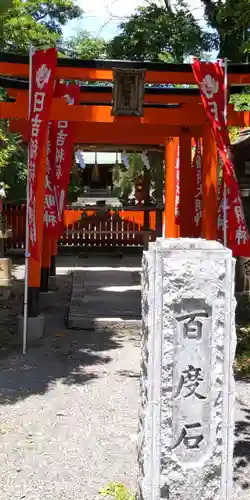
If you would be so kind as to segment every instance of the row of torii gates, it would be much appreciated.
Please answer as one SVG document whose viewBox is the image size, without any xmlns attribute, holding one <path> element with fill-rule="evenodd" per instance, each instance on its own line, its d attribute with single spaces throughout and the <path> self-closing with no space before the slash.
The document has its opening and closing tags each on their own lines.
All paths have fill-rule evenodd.
<svg viewBox="0 0 250 500">
<path fill-rule="evenodd" d="M 66 120 L 74 122 L 74 131 L 75 143 L 79 145 L 109 145 L 124 149 L 128 146 L 143 147 L 146 151 L 158 147 L 165 148 L 165 236 L 169 238 L 193 236 L 190 232 L 190 208 L 192 204 L 191 174 L 192 162 L 192 137 L 202 137 L 203 149 L 203 173 L 202 238 L 217 240 L 218 174 L 218 156 L 214 138 L 201 101 L 200 90 L 196 87 L 191 64 L 173 64 L 123 61 L 87 61 L 62 58 L 58 60 L 56 77 L 65 81 L 75 81 L 82 83 L 80 104 L 70 106 L 63 100 L 54 97 L 49 120 Z M 29 57 L 0 53 L 0 86 L 7 90 L 8 100 L 0 102 L 0 119 L 8 119 L 11 131 L 21 133 L 24 142 L 28 141 L 28 101 Z M 143 116 L 117 116 L 112 113 L 112 87 L 106 83 L 113 83 L 115 70 L 128 71 L 145 70 L 145 85 L 142 97 Z M 239 93 L 245 85 L 250 85 L 250 64 L 228 64 L 228 82 L 230 93 Z M 38 301 L 40 286 L 41 265 L 50 268 L 50 258 L 47 262 L 39 263 L 31 260 L 29 267 L 29 289 L 37 291 L 32 296 L 38 298 L 30 304 L 29 316 L 39 315 Z M 250 126 L 250 112 L 236 112 L 231 104 L 228 104 L 228 125 L 242 128 Z M 176 149 L 179 141 L 180 159 L 180 216 L 179 225 L 176 224 L 175 209 L 176 167 Z M 177 84 L 183 87 L 172 87 Z"/>
</svg>

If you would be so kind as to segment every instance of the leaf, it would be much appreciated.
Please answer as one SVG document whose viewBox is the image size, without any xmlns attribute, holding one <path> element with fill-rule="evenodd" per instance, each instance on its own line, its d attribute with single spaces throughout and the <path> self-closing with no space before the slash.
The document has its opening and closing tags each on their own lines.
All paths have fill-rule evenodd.
<svg viewBox="0 0 250 500">
<path fill-rule="evenodd" d="M 118 483 L 110 482 L 106 487 L 100 491 L 100 494 L 104 497 L 108 497 L 112 500 L 135 500 L 135 495 L 128 490 L 124 484 Z"/>
</svg>

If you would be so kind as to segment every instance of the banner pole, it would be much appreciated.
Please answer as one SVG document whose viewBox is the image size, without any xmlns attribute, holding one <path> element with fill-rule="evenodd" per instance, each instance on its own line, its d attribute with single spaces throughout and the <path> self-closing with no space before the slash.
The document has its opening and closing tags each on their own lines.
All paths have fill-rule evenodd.
<svg viewBox="0 0 250 500">
<path fill-rule="evenodd" d="M 23 354 L 27 353 L 26 352 L 27 346 L 27 337 L 28 315 L 28 279 L 29 257 L 29 227 L 28 220 L 29 212 L 28 214 L 29 204 L 29 146 L 28 142 L 28 161 L 26 193 L 26 221 L 25 228 L 26 226 L 25 249 L 25 269 L 24 292 L 24 306 L 23 329 Z M 33 48 L 34 47 L 30 46 L 29 55 L 29 106 L 28 115 L 30 120 L 31 104 L 32 82 L 32 62 Z"/>
<path fill-rule="evenodd" d="M 224 180 L 223 193 L 223 241 L 225 248 L 227 245 L 227 187 L 225 182 Z M 227 126 L 227 117 L 228 119 L 227 112 L 228 88 L 228 62 L 226 57 L 224 60 L 224 117 L 226 128 Z"/>
</svg>

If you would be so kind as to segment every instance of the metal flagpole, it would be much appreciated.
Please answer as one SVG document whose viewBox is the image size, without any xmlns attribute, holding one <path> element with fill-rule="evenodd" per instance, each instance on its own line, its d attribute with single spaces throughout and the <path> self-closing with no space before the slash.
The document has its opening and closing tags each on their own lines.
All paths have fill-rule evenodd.
<svg viewBox="0 0 250 500">
<path fill-rule="evenodd" d="M 223 196 L 223 238 L 224 246 L 227 246 L 227 187 L 224 180 L 224 184 L 223 189 L 224 189 Z M 224 60 L 224 114 L 225 124 L 227 127 L 227 111 L 228 89 L 228 62 L 226 57 Z"/>
<path fill-rule="evenodd" d="M 29 194 L 29 143 L 28 145 L 28 170 L 26 190 L 26 227 L 25 250 L 25 270 L 24 293 L 24 307 L 23 330 L 23 354 L 27 353 L 26 352 L 27 344 L 27 337 L 28 315 L 28 278 L 29 256 L 29 226 L 28 222 Z M 28 114 L 30 120 L 31 104 L 32 80 L 32 62 L 33 48 L 34 47 L 30 46 L 29 57 L 29 116 Z"/>
</svg>

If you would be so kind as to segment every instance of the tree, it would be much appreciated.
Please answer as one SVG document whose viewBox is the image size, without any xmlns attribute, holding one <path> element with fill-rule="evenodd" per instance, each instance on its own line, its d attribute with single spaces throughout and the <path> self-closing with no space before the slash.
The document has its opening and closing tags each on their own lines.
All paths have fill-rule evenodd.
<svg viewBox="0 0 250 500">
<path fill-rule="evenodd" d="M 141 7 L 132 15 L 128 21 L 121 24 L 121 33 L 112 40 L 109 46 L 109 50 L 111 57 L 127 58 L 134 60 L 147 59 L 145 60 L 182 62 L 186 56 L 191 55 L 200 56 L 203 52 L 207 52 L 216 47 L 216 40 L 208 33 L 203 32 L 199 25 L 183 0 L 179 0 L 177 5 L 175 11 L 172 10 L 169 2 L 165 1 L 165 7 L 157 5 L 154 1 L 150 2 L 146 7 Z"/>
<path fill-rule="evenodd" d="M 3 42 L 4 24 L 6 15 L 8 11 L 12 6 L 13 2 L 13 0 L 2 0 L 1 4 L 0 5 L 0 48 L 2 48 Z"/>
<path fill-rule="evenodd" d="M 62 45 L 62 50 L 65 55 L 69 57 L 73 57 L 83 59 L 92 59 L 103 58 L 107 57 L 107 44 L 104 39 L 93 37 L 85 30 L 80 30 L 78 34 L 65 41 Z"/>
<path fill-rule="evenodd" d="M 22 140 L 19 134 L 13 134 L 9 132 L 8 125 L 8 121 L 4 120 L 0 120 L 0 185 L 5 188 L 8 199 L 15 201 L 23 200 L 25 197 L 27 170 L 27 148 L 22 144 Z M 0 89 L 0 100 L 6 100 L 7 97 L 4 91 Z"/>
<path fill-rule="evenodd" d="M 39 43 L 40 46 L 45 45 L 54 46 L 62 41 L 62 26 L 66 24 L 69 20 L 81 17 L 82 11 L 77 5 L 76 0 L 44 0 L 41 2 L 38 0 L 13 0 L 11 8 L 6 13 L 4 17 L 4 34 L 2 43 L 3 49 L 7 52 L 27 53 L 31 44 L 35 46 Z"/>
<path fill-rule="evenodd" d="M 214 28 L 217 33 L 219 44 L 219 57 L 226 58 L 233 62 L 246 62 L 248 57 L 248 53 L 250 50 L 250 35 L 249 31 L 250 19 L 250 0 L 219 0 L 215 1 L 209 0 L 201 0 L 205 8 L 205 15 L 209 25 Z"/>
<path fill-rule="evenodd" d="M 59 44 L 62 38 L 62 26 L 69 20 L 80 16 L 82 12 L 75 0 L 44 0 L 41 2 L 37 0 L 0 0 L 1 5 L 0 10 L 0 15 L 4 29 L 1 40 L 3 50 L 8 52 L 27 53 L 29 49 L 30 44 L 51 45 Z M 24 199 L 26 194 L 27 160 L 27 149 L 22 143 L 21 137 L 17 134 L 10 133 L 8 129 L 8 121 L 2 120 L 0 123 L 0 182 L 3 183 L 7 191 L 7 195 L 10 200 L 15 201 Z M 9 99 L 4 91 L 0 89 L 0 99 Z"/>
</svg>

